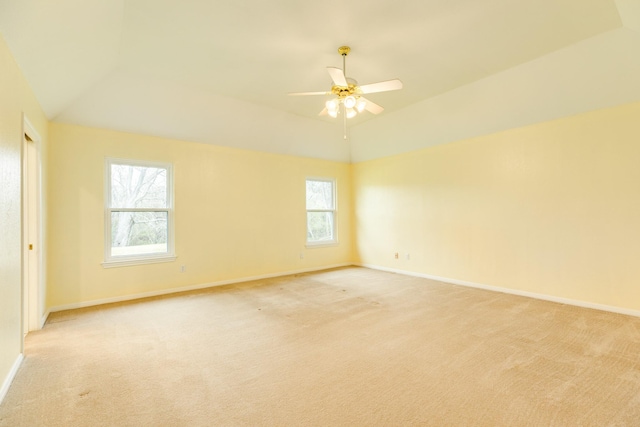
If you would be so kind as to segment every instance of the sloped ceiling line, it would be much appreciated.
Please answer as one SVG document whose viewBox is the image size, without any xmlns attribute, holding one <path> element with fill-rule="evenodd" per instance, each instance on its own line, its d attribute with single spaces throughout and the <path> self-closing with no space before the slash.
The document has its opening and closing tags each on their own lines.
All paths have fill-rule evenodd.
<svg viewBox="0 0 640 427">
<path fill-rule="evenodd" d="M 571 46 L 586 47 L 580 42 L 598 37 L 616 51 L 634 46 L 630 37 L 607 37 L 607 33 L 621 28 L 637 30 L 639 0 L 450 0 L 350 1 L 328 0 L 319 3 L 284 0 L 213 1 L 125 0 L 5 0 L 0 3 L 0 30 L 50 120 L 138 132 L 194 141 L 349 162 L 351 158 L 369 158 L 412 146 L 419 139 L 425 145 L 461 136 L 457 129 L 478 130 L 465 104 L 445 111 L 438 99 L 463 103 L 479 101 L 447 94 L 477 90 L 485 93 L 487 101 L 506 99 L 502 92 L 510 83 L 487 85 L 486 81 L 514 75 L 506 71 L 520 68 L 539 58 L 555 57 L 558 50 L 579 61 Z M 404 82 L 404 90 L 371 95 L 371 100 L 385 107 L 383 115 L 364 114 L 350 123 L 351 141 L 345 145 L 340 124 L 330 118 L 316 116 L 324 100 L 287 97 L 288 92 L 325 89 L 330 86 L 325 67 L 342 65 L 336 48 L 346 43 L 353 48 L 349 61 L 349 76 L 366 83 L 397 77 Z M 418 137 L 412 134 L 424 132 L 420 117 L 389 139 L 398 114 L 414 117 L 430 104 L 428 119 L 450 124 L 442 138 Z M 517 117 L 496 122 L 492 130 L 542 117 L 534 102 Z M 550 67 L 563 61 L 542 61 Z M 535 86 L 548 83 L 532 77 Z M 574 111 L 568 106 L 558 113 Z M 620 60 L 620 66 L 635 66 Z M 571 96 L 561 103 L 573 103 Z M 438 118 L 438 110 L 448 115 Z"/>
</svg>

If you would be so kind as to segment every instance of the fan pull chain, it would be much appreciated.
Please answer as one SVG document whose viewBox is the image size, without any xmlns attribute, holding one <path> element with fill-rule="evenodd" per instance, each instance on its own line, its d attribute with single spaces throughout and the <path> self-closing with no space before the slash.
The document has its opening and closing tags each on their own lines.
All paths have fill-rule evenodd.
<svg viewBox="0 0 640 427">
<path fill-rule="evenodd" d="M 345 142 L 348 138 L 347 131 L 347 123 L 346 106 L 342 105 L 343 115 L 344 131 L 343 135 Z"/>
</svg>

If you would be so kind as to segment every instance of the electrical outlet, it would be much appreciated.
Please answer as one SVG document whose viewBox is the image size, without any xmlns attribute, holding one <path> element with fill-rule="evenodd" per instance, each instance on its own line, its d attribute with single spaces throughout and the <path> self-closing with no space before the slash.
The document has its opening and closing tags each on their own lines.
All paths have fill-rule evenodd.
<svg viewBox="0 0 640 427">
<path fill-rule="evenodd" d="M 304 259 L 304 253 L 302 252 L 299 253 L 299 258 L 302 259 Z"/>
<path fill-rule="evenodd" d="M 399 258 L 399 254 L 397 251 L 395 254 L 395 259 L 398 259 Z"/>
<path fill-rule="evenodd" d="M 186 271 L 186 266 L 184 265 L 183 264 L 180 268 L 180 272 L 183 273 L 187 272 Z"/>
<path fill-rule="evenodd" d="M 408 253 L 406 253 L 406 260 L 410 260 L 410 254 Z"/>
</svg>

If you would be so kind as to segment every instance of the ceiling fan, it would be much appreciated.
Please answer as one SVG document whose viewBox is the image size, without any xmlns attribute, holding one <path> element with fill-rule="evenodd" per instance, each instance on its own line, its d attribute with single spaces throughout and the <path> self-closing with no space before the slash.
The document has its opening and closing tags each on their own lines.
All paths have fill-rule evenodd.
<svg viewBox="0 0 640 427">
<path fill-rule="evenodd" d="M 327 70 L 334 84 L 329 91 L 289 93 L 293 96 L 318 95 L 334 95 L 335 97 L 327 101 L 324 108 L 318 115 L 328 115 L 331 117 L 336 118 L 339 114 L 343 114 L 345 122 L 345 140 L 346 138 L 346 119 L 352 118 L 366 110 L 374 114 L 380 114 L 385 108 L 365 98 L 363 95 L 380 92 L 402 89 L 403 86 L 401 81 L 396 79 L 363 85 L 359 85 L 357 81 L 346 76 L 346 57 L 351 51 L 350 46 L 342 46 L 337 50 L 343 59 L 343 68 L 327 67 Z"/>
</svg>

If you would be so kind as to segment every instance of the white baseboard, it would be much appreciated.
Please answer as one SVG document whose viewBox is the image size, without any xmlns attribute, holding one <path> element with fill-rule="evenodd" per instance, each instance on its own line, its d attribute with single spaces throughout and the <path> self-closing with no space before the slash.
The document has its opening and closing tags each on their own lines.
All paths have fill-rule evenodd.
<svg viewBox="0 0 640 427">
<path fill-rule="evenodd" d="M 24 358 L 23 354 L 20 353 L 11 368 L 5 379 L 2 384 L 2 388 L 0 388 L 0 404 L 2 403 L 21 365 Z"/>
<path fill-rule="evenodd" d="M 362 267 L 401 274 L 428 279 L 458 285 L 475 288 L 510 294 L 548 301 L 569 305 L 598 310 L 633 316 L 640 317 L 640 311 L 626 308 L 595 303 L 586 301 L 576 300 L 550 295 L 488 285 L 426 274 L 379 266 L 370 264 L 358 263 L 354 264 Z"/>
<path fill-rule="evenodd" d="M 231 284 L 251 281 L 283 276 L 319 271 L 353 265 L 352 263 L 342 263 L 333 265 L 304 269 L 254 276 L 245 277 L 234 279 L 213 282 L 195 285 L 167 289 L 122 296 L 87 301 L 50 307 L 47 312 L 46 316 L 54 312 L 82 308 L 93 306 L 127 301 L 176 293 L 203 289 Z"/>
<path fill-rule="evenodd" d="M 47 320 L 49 316 L 51 311 L 49 310 L 47 310 L 42 317 L 40 322 L 39 329 L 42 329 L 46 323 Z"/>
</svg>

